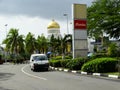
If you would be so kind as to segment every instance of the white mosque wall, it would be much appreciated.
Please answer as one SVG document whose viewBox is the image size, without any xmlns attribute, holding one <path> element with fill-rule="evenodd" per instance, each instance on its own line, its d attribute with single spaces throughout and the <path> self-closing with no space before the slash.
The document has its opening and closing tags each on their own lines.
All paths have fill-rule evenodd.
<svg viewBox="0 0 120 90">
<path fill-rule="evenodd" d="M 58 33 L 59 35 L 60 31 L 61 30 L 54 28 L 50 29 L 48 29 L 48 34 L 57 34 Z"/>
</svg>

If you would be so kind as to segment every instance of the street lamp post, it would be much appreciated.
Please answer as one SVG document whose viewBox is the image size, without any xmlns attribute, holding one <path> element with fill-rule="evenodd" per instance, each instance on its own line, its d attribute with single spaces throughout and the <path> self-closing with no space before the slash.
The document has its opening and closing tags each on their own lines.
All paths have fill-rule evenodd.
<svg viewBox="0 0 120 90">
<path fill-rule="evenodd" d="M 5 24 L 6 30 L 6 39 L 7 37 L 7 28 L 8 24 Z"/>
<path fill-rule="evenodd" d="M 65 17 L 66 15 L 67 21 L 67 34 L 69 34 L 68 23 L 68 14 L 64 14 Z"/>
<path fill-rule="evenodd" d="M 7 38 L 7 28 L 8 24 L 5 24 L 6 34 L 5 38 Z M 6 59 L 7 55 L 7 50 L 5 53 L 5 62 L 7 62 L 7 57 Z"/>
</svg>

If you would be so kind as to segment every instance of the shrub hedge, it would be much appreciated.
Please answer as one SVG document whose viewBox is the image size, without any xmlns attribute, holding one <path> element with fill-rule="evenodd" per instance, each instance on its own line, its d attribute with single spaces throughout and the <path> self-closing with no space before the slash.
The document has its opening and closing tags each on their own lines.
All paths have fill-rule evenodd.
<svg viewBox="0 0 120 90">
<path fill-rule="evenodd" d="M 51 60 L 61 60 L 62 58 L 62 56 L 58 56 L 54 57 L 51 57 Z M 72 57 L 70 56 L 65 56 L 65 59 L 72 59 Z"/>
<path fill-rule="evenodd" d="M 86 62 L 90 60 L 87 58 L 77 58 L 73 60 L 72 59 L 58 60 L 50 60 L 50 65 L 54 67 L 60 67 L 69 68 L 71 70 L 81 70 L 82 65 Z"/>
<path fill-rule="evenodd" d="M 76 58 L 76 59 L 69 61 L 66 66 L 68 68 L 71 70 L 81 70 L 82 65 L 88 61 L 90 60 L 87 58 Z"/>
<path fill-rule="evenodd" d="M 58 56 L 54 57 L 51 57 L 51 60 L 61 60 L 62 58 L 62 56 Z"/>
<path fill-rule="evenodd" d="M 61 67 L 61 60 L 50 60 L 49 63 L 50 61 L 50 66 L 55 67 Z"/>
<path fill-rule="evenodd" d="M 69 59 L 64 59 L 66 60 L 61 60 L 61 67 L 66 68 L 68 67 L 66 66 L 68 62 L 72 61 Z"/>
<path fill-rule="evenodd" d="M 97 58 L 93 60 L 89 62 L 88 62 L 83 65 L 81 70 L 87 72 L 92 73 L 97 72 L 98 73 L 111 72 L 115 72 L 116 70 L 116 65 L 118 61 L 114 58 Z"/>
</svg>

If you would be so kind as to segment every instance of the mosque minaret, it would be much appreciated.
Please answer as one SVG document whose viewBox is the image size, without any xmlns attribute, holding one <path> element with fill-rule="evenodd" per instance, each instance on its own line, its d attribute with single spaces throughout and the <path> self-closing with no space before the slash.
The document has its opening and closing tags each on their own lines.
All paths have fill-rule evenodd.
<svg viewBox="0 0 120 90">
<path fill-rule="evenodd" d="M 61 38 L 60 30 L 60 26 L 54 19 L 48 24 L 47 28 L 48 38 L 49 40 L 53 34 L 54 36 L 54 38 L 59 38 L 57 37 Z"/>
</svg>

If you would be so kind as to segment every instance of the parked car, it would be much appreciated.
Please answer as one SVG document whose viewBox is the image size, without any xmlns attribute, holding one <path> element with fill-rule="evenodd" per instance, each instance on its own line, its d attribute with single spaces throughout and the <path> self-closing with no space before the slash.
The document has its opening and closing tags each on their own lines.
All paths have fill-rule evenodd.
<svg viewBox="0 0 120 90">
<path fill-rule="evenodd" d="M 32 54 L 30 58 L 30 66 L 31 70 L 36 71 L 34 70 L 39 70 L 43 69 L 48 70 L 49 68 L 49 61 L 46 55 L 44 54 Z"/>
</svg>

